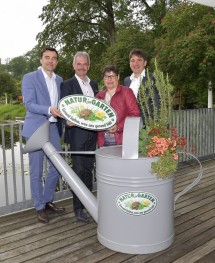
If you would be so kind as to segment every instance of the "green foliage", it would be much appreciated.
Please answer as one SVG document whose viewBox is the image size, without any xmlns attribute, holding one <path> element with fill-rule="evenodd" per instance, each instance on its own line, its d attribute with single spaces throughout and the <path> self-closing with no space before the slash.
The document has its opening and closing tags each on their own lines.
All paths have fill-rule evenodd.
<svg viewBox="0 0 215 263">
<path fill-rule="evenodd" d="M 29 72 L 37 70 L 37 69 L 40 65 L 40 58 L 41 48 L 37 46 L 35 47 L 31 50 L 27 52 L 24 56 L 24 57 L 26 61 L 26 67 L 25 72 L 22 72 L 25 74 Z"/>
<path fill-rule="evenodd" d="M 2 98 L 2 96 L 5 96 L 5 92 L 6 93 L 12 97 L 15 97 L 16 95 L 16 90 L 15 81 L 13 77 L 9 73 L 5 72 L 0 72 L 0 89 L 1 91 L 0 98 Z"/>
<path fill-rule="evenodd" d="M 50 0 L 48 4 L 44 6 L 40 18 L 44 24 L 45 30 L 37 35 L 38 45 L 24 55 L 11 59 L 7 59 L 5 64 L 0 64 L 0 72 L 7 72 L 14 77 L 16 92 L 9 91 L 8 96 L 14 97 L 15 92 L 19 94 L 21 89 L 20 82 L 24 74 L 36 70 L 40 65 L 40 51 L 45 46 L 54 46 L 60 51 L 60 58 L 56 73 L 67 79 L 73 75 L 72 62 L 73 55 L 80 50 L 86 50 L 91 56 L 91 65 L 89 74 L 90 78 L 99 81 L 102 88 L 102 78 L 101 71 L 106 64 L 116 64 L 120 70 L 121 83 L 125 77 L 131 74 L 128 58 L 129 51 L 134 48 L 143 48 L 152 59 L 156 55 L 159 66 L 164 73 L 168 73 L 171 82 L 174 86 L 176 91 L 182 90 L 184 99 L 184 108 L 207 107 L 207 89 L 209 80 L 211 80 L 213 91 L 215 91 L 215 29 L 214 25 L 215 17 L 215 10 L 209 7 L 188 3 L 182 0 L 157 0 L 153 1 L 147 0 L 108 0 L 100 1 Z"/>
<path fill-rule="evenodd" d="M 1 121 L 6 120 L 15 120 L 16 117 L 25 117 L 26 112 L 25 107 L 25 106 L 20 104 L 18 105 L 12 105 L 9 104 L 5 105 L 0 105 L 0 119 Z"/>
<path fill-rule="evenodd" d="M 0 72 L 7 72 L 7 69 L 5 64 L 1 64 L 1 58 L 0 61 Z"/>
<path fill-rule="evenodd" d="M 99 65 L 102 56 L 107 46 L 111 45 L 115 42 L 116 28 L 118 24 L 124 24 L 125 19 L 129 14 L 126 1 L 117 0 L 113 1 L 106 0 L 102 1 L 92 0 L 94 1 L 77 1 L 73 0 L 67 1 L 51 0 L 50 3 L 43 8 L 43 12 L 40 17 L 46 26 L 43 32 L 39 33 L 37 37 L 40 47 L 48 45 L 55 47 L 61 46 L 61 55 L 67 59 L 66 67 L 66 71 L 72 75 L 71 63 L 68 68 L 68 60 L 70 64 L 73 56 L 77 51 L 84 50 L 90 54 L 91 60 L 91 66 L 89 76 L 91 78 L 99 81 L 101 78 L 101 69 Z M 64 79 L 70 74 L 61 74 Z"/>
<path fill-rule="evenodd" d="M 44 39 L 46 43 L 52 46 L 62 45 L 65 52 L 66 51 L 71 50 L 71 47 L 77 50 L 83 49 L 84 46 L 86 51 L 95 43 L 101 43 L 106 45 L 107 42 L 112 43 L 114 42 L 115 34 L 115 28 L 116 24 L 115 17 L 120 21 L 121 17 L 125 17 L 128 12 L 125 1 L 111 1 L 107 0 L 103 1 L 98 1 L 94 0 L 90 1 L 77 1 L 73 0 L 67 1 L 51 0 L 50 3 L 43 8 L 43 12 L 40 17 L 46 25 L 45 30 L 37 36 L 40 44 L 44 44 Z"/>
<path fill-rule="evenodd" d="M 173 87 L 170 83 L 168 77 L 164 75 L 162 71 L 159 70 L 155 59 L 155 69 L 153 74 L 156 81 L 156 85 L 160 99 L 160 107 L 158 108 L 155 102 L 155 91 L 154 82 L 147 71 L 148 79 L 144 86 L 141 85 L 139 90 L 138 99 L 141 111 L 143 115 L 144 122 L 146 126 L 144 129 L 140 129 L 139 136 L 139 154 L 144 156 L 153 157 L 158 157 L 157 161 L 152 163 L 151 169 L 152 173 L 156 173 L 159 178 L 165 178 L 170 176 L 176 171 L 177 167 L 177 162 L 178 158 L 177 151 L 186 145 L 186 139 L 178 136 L 177 131 L 175 127 L 169 129 L 169 125 L 172 117 L 172 103 L 173 99 L 172 97 Z"/>
<path fill-rule="evenodd" d="M 12 73 L 13 77 L 17 79 L 21 79 L 22 77 L 26 72 L 27 63 L 26 59 L 22 56 L 18 56 L 20 57 L 16 57 L 12 59 L 11 59 L 7 65 L 7 67 L 8 71 Z"/>
<path fill-rule="evenodd" d="M 138 99 L 139 99 L 140 108 L 144 118 L 145 125 L 149 127 L 157 127 L 155 126 L 167 127 L 171 121 L 172 111 L 172 105 L 173 99 L 172 95 L 174 88 L 169 81 L 168 75 L 166 76 L 159 70 L 156 59 L 154 63 L 155 69 L 153 73 L 156 81 L 156 86 L 159 94 L 160 100 L 160 108 L 158 109 L 155 103 L 154 98 L 155 89 L 154 88 L 154 82 L 152 78 L 150 78 L 148 70 L 147 69 L 148 78 L 147 82 L 143 85 L 140 86 Z M 152 110 L 150 107 L 150 101 L 152 105 Z"/>
<path fill-rule="evenodd" d="M 171 175 L 176 172 L 178 163 L 177 161 L 173 161 L 172 157 L 173 156 L 169 154 L 165 154 L 161 156 L 160 156 L 157 162 L 153 162 L 151 166 L 152 171 L 160 176 L 158 177 L 161 178 L 165 179 L 168 176 L 166 175 Z"/>
<path fill-rule="evenodd" d="M 170 9 L 176 4 L 182 2 L 179 0 L 168 0 L 170 1 L 162 0 L 149 1 L 141 0 L 143 1 L 136 0 L 138 1 L 130 1 L 132 4 L 134 8 L 134 13 L 137 20 L 141 22 L 142 27 L 146 29 L 150 29 L 152 31 L 155 38 L 160 37 L 163 33 L 163 29 L 161 26 L 161 22 L 164 17 L 169 10 Z M 136 9 L 135 6 L 139 6 Z"/>
<path fill-rule="evenodd" d="M 177 6 L 167 14 L 163 20 L 162 25 L 165 32 L 160 39 L 156 40 L 157 57 L 160 67 L 164 72 L 168 72 L 172 83 L 177 88 L 183 90 L 184 97 L 186 105 L 189 102 L 191 107 L 197 107 L 200 105 L 206 106 L 206 100 L 202 105 L 201 98 L 204 91 L 206 94 L 202 97 L 205 99 L 207 92 L 208 81 L 215 83 L 215 70 L 214 66 L 215 62 L 215 28 L 214 24 L 215 18 L 215 12 L 213 8 L 185 3 Z"/>
<path fill-rule="evenodd" d="M 146 128 L 144 129 L 140 129 L 139 134 L 139 154 L 142 156 L 147 156 L 148 149 L 147 151 L 146 146 L 146 144 L 147 146 L 149 142 L 148 139 L 148 135 L 150 131 L 151 127 L 150 129 L 150 126 L 146 126 Z"/>
<path fill-rule="evenodd" d="M 65 80 L 71 78 L 74 74 L 73 68 L 72 65 L 72 60 L 71 56 L 66 56 L 60 55 L 59 57 L 59 61 L 57 67 L 55 71 L 55 73 L 59 75 Z"/>
<path fill-rule="evenodd" d="M 108 47 L 106 51 L 103 55 L 100 61 L 99 65 L 101 69 L 106 65 L 111 64 L 116 64 L 120 71 L 120 76 L 121 82 L 127 76 L 131 74 L 129 63 L 129 52 L 134 48 L 141 48 L 148 51 L 147 52 L 151 58 L 152 57 L 154 48 L 154 42 L 152 33 L 149 31 L 144 32 L 137 26 L 127 26 L 126 28 L 120 27 L 116 35 L 116 41 L 113 45 Z"/>
<path fill-rule="evenodd" d="M 52 0 L 43 8 L 43 12 L 40 17 L 46 27 L 44 31 L 38 34 L 37 38 L 40 46 L 49 45 L 56 47 L 61 46 L 62 53 L 65 57 L 70 58 L 79 50 L 84 50 L 88 52 L 92 60 L 91 63 L 90 77 L 99 81 L 101 80 L 101 70 L 105 65 L 113 63 L 119 67 L 121 74 L 121 79 L 130 74 L 128 59 L 129 51 L 134 48 L 144 48 L 152 57 L 154 50 L 154 43 L 153 34 L 155 37 L 155 32 L 154 27 L 160 24 L 161 19 L 167 11 L 167 4 L 163 1 L 156 1 L 150 5 L 145 1 L 116 0 L 112 1 L 107 0 L 101 1 L 94 0 L 90 1 L 78 1 L 72 0 L 68 1 Z M 173 0 L 168 3 L 171 6 L 177 0 Z M 160 28 L 155 30 L 161 32 Z M 142 23 L 142 21 L 147 21 L 147 23 Z"/>
</svg>

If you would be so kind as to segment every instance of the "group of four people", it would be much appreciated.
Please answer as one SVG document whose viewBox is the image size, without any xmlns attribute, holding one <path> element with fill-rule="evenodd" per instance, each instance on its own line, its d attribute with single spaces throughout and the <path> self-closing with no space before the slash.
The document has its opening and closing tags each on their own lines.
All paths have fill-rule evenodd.
<svg viewBox="0 0 215 263">
<path fill-rule="evenodd" d="M 64 138 L 64 142 L 70 146 L 70 151 L 95 151 L 97 144 L 98 147 L 122 144 L 122 138 L 124 122 L 127 116 L 131 116 L 136 117 L 140 116 L 140 110 L 137 101 L 137 95 L 140 84 L 145 82 L 147 77 L 145 71 L 147 63 L 146 53 L 140 49 L 135 49 L 131 51 L 129 56 L 132 75 L 124 79 L 124 86 L 119 84 L 120 75 L 116 66 L 112 65 L 105 67 L 103 71 L 103 79 L 105 88 L 99 92 L 97 83 L 89 78 L 87 74 L 90 68 L 90 58 L 87 52 L 77 52 L 73 59 L 73 67 L 76 74 L 71 78 L 64 81 L 61 77 L 54 73 L 54 71 L 58 63 L 58 53 L 56 49 L 52 48 L 46 48 L 41 53 L 40 61 L 41 66 L 38 70 L 28 73 L 23 77 L 22 86 L 22 92 L 24 103 L 26 107 L 26 117 L 24 122 L 22 134 L 27 141 L 36 130 L 45 122 L 50 121 L 49 139 L 58 152 L 61 148 L 58 119 L 63 117 L 57 107 L 58 101 L 68 95 L 80 94 L 97 98 L 103 100 L 113 108 L 117 115 L 117 123 L 106 131 L 95 131 L 81 128 L 68 121 L 63 120 L 65 125 Z M 56 205 L 53 201 L 54 194 L 59 177 L 59 172 L 48 158 L 49 166 L 44 185 L 43 182 L 43 169 L 44 153 L 42 149 L 29 153 L 29 159 L 31 190 L 38 221 L 46 224 L 49 220 L 47 211 L 58 213 L 64 213 L 65 209 Z M 72 154 L 72 168 L 91 192 L 93 187 L 93 177 L 94 155 Z M 78 197 L 73 192 L 73 207 L 76 218 L 83 222 L 88 223 L 89 219 L 84 211 L 84 207 Z"/>
</svg>

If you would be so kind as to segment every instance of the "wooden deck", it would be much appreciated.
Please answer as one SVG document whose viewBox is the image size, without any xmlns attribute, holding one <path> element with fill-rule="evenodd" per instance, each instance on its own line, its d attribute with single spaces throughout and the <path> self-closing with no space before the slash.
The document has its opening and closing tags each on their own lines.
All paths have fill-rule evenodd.
<svg viewBox="0 0 215 263">
<path fill-rule="evenodd" d="M 115 252 L 106 248 L 98 242 L 96 232 L 97 226 L 91 217 L 89 224 L 84 224 L 76 221 L 72 208 L 72 203 L 71 198 L 60 203 L 66 207 L 66 214 L 59 216 L 51 215 L 49 224 L 45 224 L 38 223 L 33 209 L 18 213 L 0 217 L 0 262 L 10 263 L 29 262 L 36 262 L 40 263 L 45 262 L 57 263 L 76 262 L 105 262 L 113 263 L 124 262 L 131 263 L 135 262 L 166 263 L 170 262 L 179 263 L 190 263 L 194 262 L 203 263 L 211 263 L 215 262 L 215 161 L 211 160 L 203 163 L 204 172 L 203 177 L 199 184 L 189 192 L 178 200 L 175 212 L 175 237 L 173 245 L 167 249 L 156 253 L 141 255 L 135 255 Z M 175 192 L 182 190 L 185 185 L 192 181 L 197 174 L 198 167 L 193 166 L 181 169 L 177 172 L 175 188 Z"/>
</svg>

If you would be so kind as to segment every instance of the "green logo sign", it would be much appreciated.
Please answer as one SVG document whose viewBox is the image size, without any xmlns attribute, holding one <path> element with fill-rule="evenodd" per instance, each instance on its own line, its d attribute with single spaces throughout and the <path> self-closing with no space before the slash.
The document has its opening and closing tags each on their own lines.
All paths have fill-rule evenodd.
<svg viewBox="0 0 215 263">
<path fill-rule="evenodd" d="M 143 192 L 127 192 L 120 194 L 116 199 L 116 205 L 124 212 L 130 215 L 138 216 L 145 215 L 152 212 L 156 207 L 157 205 L 157 198 L 153 195 L 151 193 Z"/>
<path fill-rule="evenodd" d="M 103 101 L 92 97 L 81 95 L 71 95 L 65 97 L 59 101 L 58 107 L 61 113 L 64 117 L 67 120 L 82 128 L 93 130 L 105 130 L 111 127 L 115 124 L 117 120 L 117 116 L 115 110 Z"/>
</svg>

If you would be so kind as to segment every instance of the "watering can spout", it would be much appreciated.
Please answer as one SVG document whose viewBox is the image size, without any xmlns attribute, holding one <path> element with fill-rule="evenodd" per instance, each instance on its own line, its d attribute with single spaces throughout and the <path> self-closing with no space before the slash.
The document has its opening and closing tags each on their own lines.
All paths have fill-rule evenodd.
<svg viewBox="0 0 215 263">
<path fill-rule="evenodd" d="M 42 147 L 48 140 L 49 142 L 49 128 L 50 122 L 46 122 L 36 130 L 27 142 L 23 150 L 23 153 L 26 153 L 39 150 L 43 148 Z"/>
<path fill-rule="evenodd" d="M 81 180 L 73 170 L 63 158 L 56 150 L 53 145 L 49 141 L 49 127 L 50 123 L 47 122 L 37 129 L 27 142 L 27 143 L 23 150 L 23 153 L 26 153 L 39 150 L 41 149 L 45 152 L 46 156 L 50 159 L 58 171 L 64 178 L 73 191 L 78 197 L 88 211 L 96 222 L 98 222 L 97 202 L 96 198 Z"/>
</svg>

